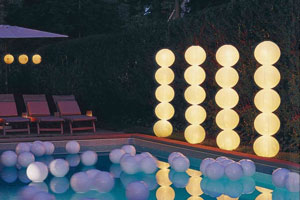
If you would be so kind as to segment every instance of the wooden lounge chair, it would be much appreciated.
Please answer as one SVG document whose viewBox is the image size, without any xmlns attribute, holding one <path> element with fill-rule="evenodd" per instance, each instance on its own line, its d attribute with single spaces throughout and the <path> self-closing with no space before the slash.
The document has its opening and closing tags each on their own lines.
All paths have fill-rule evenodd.
<svg viewBox="0 0 300 200">
<path fill-rule="evenodd" d="M 23 95 L 23 97 L 26 107 L 28 116 L 30 117 L 31 122 L 36 122 L 37 126 L 37 131 L 39 135 L 41 131 L 60 131 L 61 134 L 63 134 L 63 125 L 64 121 L 65 120 L 60 117 L 56 116 L 51 116 L 48 105 L 45 95 Z M 60 124 L 60 128 L 43 128 L 41 127 L 41 123 L 58 123 Z"/>
<path fill-rule="evenodd" d="M 2 126 L 3 130 L 3 134 L 6 135 L 6 132 L 28 132 L 29 135 L 30 133 L 30 121 L 29 119 L 18 116 L 15 100 L 13 94 L 0 94 L 0 122 Z M 6 125 L 20 124 L 22 123 L 27 125 L 27 128 L 14 128 L 6 129 Z"/>
<path fill-rule="evenodd" d="M 94 134 L 96 132 L 95 123 L 95 121 L 98 119 L 94 116 L 90 116 L 82 115 L 82 114 L 79 107 L 77 102 L 75 99 L 74 95 L 53 95 L 53 99 L 59 112 L 61 117 L 69 122 L 70 132 L 73 135 L 73 131 L 80 130 L 93 130 Z M 90 121 L 92 125 L 93 126 L 81 127 L 73 127 L 73 123 L 78 122 L 88 122 Z"/>
</svg>

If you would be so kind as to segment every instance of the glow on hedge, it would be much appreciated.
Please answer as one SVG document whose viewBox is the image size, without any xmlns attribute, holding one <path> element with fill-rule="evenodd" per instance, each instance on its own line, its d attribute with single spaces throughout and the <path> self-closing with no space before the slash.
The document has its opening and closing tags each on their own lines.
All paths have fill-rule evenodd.
<svg viewBox="0 0 300 200">
<path fill-rule="evenodd" d="M 155 76 L 156 81 L 161 85 L 156 89 L 155 94 L 156 99 L 160 102 L 155 109 L 155 114 L 160 120 L 155 123 L 153 127 L 153 130 L 156 136 L 161 137 L 167 137 L 171 135 L 173 130 L 171 123 L 167 121 L 173 117 L 175 111 L 173 107 L 169 102 L 173 100 L 175 94 L 173 88 L 168 85 L 173 82 L 174 78 L 174 73 L 169 67 L 174 63 L 175 59 L 175 55 L 171 50 L 167 49 L 162 49 L 158 51 L 155 57 L 156 63 L 161 67 L 156 71 Z"/>
<path fill-rule="evenodd" d="M 199 85 L 204 82 L 206 76 L 205 72 L 202 67 L 198 66 L 204 62 L 206 58 L 206 54 L 203 48 L 199 46 L 191 46 L 186 50 L 185 55 L 185 59 L 187 63 L 191 65 L 191 66 L 187 68 L 184 74 L 185 81 L 190 85 L 185 91 L 184 96 L 186 100 L 191 106 L 188 107 L 185 113 L 185 118 L 190 124 L 185 130 L 184 135 L 187 142 L 194 144 L 201 143 L 205 138 L 205 129 L 199 124 L 203 123 L 206 118 L 206 112 L 204 108 L 198 104 L 202 103 L 205 100 L 206 96 L 205 90 Z"/>
<path fill-rule="evenodd" d="M 254 128 L 261 136 L 256 139 L 253 145 L 254 152 L 259 156 L 268 157 L 272 157 L 276 156 L 279 151 L 280 147 L 278 142 L 272 135 L 279 131 L 280 125 L 280 120 L 273 112 L 279 108 L 280 102 L 280 96 L 276 91 L 272 89 L 279 83 L 280 79 L 280 74 L 278 70 L 273 65 L 279 60 L 280 56 L 280 50 L 278 46 L 273 42 L 269 41 L 264 41 L 257 45 L 254 51 L 254 55 L 256 60 L 262 65 L 256 71 L 254 75 L 254 80 L 257 85 L 262 89 L 256 94 L 254 99 L 254 103 L 257 109 L 262 112 L 255 118 L 254 123 Z"/>
<path fill-rule="evenodd" d="M 240 142 L 240 137 L 233 129 L 238 125 L 239 121 L 239 116 L 232 108 L 238 104 L 239 98 L 238 94 L 235 90 L 231 88 L 237 84 L 239 76 L 236 70 L 232 67 L 238 62 L 239 58 L 239 52 L 234 46 L 230 45 L 223 45 L 217 50 L 216 57 L 217 62 L 223 67 L 218 70 L 216 74 L 215 79 L 217 83 L 221 88 L 217 93 L 215 97 L 216 104 L 223 109 L 216 115 L 216 122 L 219 128 L 223 130 L 217 135 L 217 144 L 219 148 L 227 150 L 234 150 L 239 146 Z"/>
</svg>

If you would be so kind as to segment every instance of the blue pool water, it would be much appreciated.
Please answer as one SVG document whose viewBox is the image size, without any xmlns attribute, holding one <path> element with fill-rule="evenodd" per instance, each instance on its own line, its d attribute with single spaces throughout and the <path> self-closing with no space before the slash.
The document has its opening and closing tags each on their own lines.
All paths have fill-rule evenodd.
<svg viewBox="0 0 300 200">
<path fill-rule="evenodd" d="M 84 167 L 81 163 L 76 167 L 71 167 L 69 172 L 66 177 L 60 178 L 53 177 L 50 173 L 47 179 L 42 183 L 36 183 L 35 185 L 42 188 L 55 196 L 57 200 L 78 200 L 87 199 L 112 200 L 121 200 L 126 199 L 125 191 L 126 185 L 134 181 L 142 180 L 147 183 L 151 191 L 149 199 L 170 200 L 174 199 L 177 200 L 199 200 L 203 199 L 206 200 L 215 199 L 224 200 L 231 199 L 262 200 L 276 199 L 289 200 L 299 200 L 299 193 L 291 193 L 284 189 L 275 188 L 272 183 L 270 175 L 257 172 L 253 177 L 245 177 L 238 181 L 230 181 L 226 178 L 216 181 L 210 180 L 201 176 L 199 169 L 200 160 L 193 160 L 191 168 L 186 173 L 178 173 L 169 168 L 165 160 L 158 157 L 161 161 L 159 165 L 160 169 L 154 174 L 147 175 L 141 173 L 133 175 L 129 175 L 123 172 L 119 165 L 113 164 L 110 161 L 107 154 L 98 154 L 98 163 L 93 167 Z M 112 191 L 108 193 L 102 193 L 92 190 L 86 193 L 77 193 L 73 191 L 69 183 L 70 178 L 74 173 L 87 170 L 93 168 L 111 172 L 115 177 L 115 185 Z M 27 185 L 32 185 L 26 175 L 26 169 L 6 168 L 0 168 L 0 200 L 20 200 L 19 191 Z M 48 156 L 37 158 L 37 161 L 48 163 L 54 158 L 66 158 L 74 161 L 78 161 L 76 155 L 71 155 L 60 155 Z"/>
</svg>

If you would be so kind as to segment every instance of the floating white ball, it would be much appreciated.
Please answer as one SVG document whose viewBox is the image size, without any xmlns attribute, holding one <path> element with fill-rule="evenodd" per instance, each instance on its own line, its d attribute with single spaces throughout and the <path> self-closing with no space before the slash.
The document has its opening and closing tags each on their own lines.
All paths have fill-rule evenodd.
<svg viewBox="0 0 300 200">
<path fill-rule="evenodd" d="M 133 182 L 129 184 L 128 185 L 126 188 L 126 196 L 128 200 L 147 200 L 149 196 L 149 191 L 148 187 L 146 183 L 142 181 L 136 181 L 138 182 Z"/>
<path fill-rule="evenodd" d="M 17 156 L 15 152 L 11 151 L 6 151 L 2 153 L 1 156 L 1 160 L 2 164 L 6 167 L 11 167 L 16 165 L 17 161 Z"/>
<path fill-rule="evenodd" d="M 236 162 L 235 162 L 233 163 L 232 163 L 227 166 L 226 166 L 225 170 L 225 174 L 229 179 L 233 181 L 238 180 L 243 176 L 243 169 L 241 165 L 242 164 L 240 164 Z"/>
<path fill-rule="evenodd" d="M 31 152 L 36 156 L 43 156 L 46 152 L 46 150 L 42 142 L 38 141 L 36 141 L 32 144 L 31 148 Z"/>
<path fill-rule="evenodd" d="M 285 183 L 285 187 L 291 192 L 299 192 L 300 190 L 300 177 L 298 173 L 293 172 L 289 172 L 287 175 Z"/>
<path fill-rule="evenodd" d="M 53 176 L 58 177 L 64 177 L 69 171 L 69 164 L 66 160 L 62 159 L 56 159 L 52 161 L 49 166 L 50 171 Z"/>
<path fill-rule="evenodd" d="M 68 143 L 67 141 L 66 148 L 65 146 L 67 152 L 70 154 L 75 154 L 79 153 L 80 149 L 80 144 L 76 141 L 69 141 Z"/>
<path fill-rule="evenodd" d="M 200 165 L 200 170 L 204 176 L 207 176 L 206 171 L 207 166 L 212 163 L 216 161 L 215 160 L 211 158 L 206 158 L 203 160 L 202 161 Z"/>
<path fill-rule="evenodd" d="M 228 158 L 224 156 L 220 156 L 222 157 L 217 157 L 215 160 L 219 162 L 224 162 L 222 161 L 228 160 Z"/>
<path fill-rule="evenodd" d="M 93 181 L 94 185 L 98 191 L 98 192 L 103 193 L 110 192 L 114 186 L 115 182 L 113 177 L 110 173 L 102 171 L 98 173 L 95 176 Z"/>
<path fill-rule="evenodd" d="M 50 182 L 50 187 L 53 192 L 57 194 L 61 194 L 65 192 L 69 189 L 69 180 L 65 177 L 53 177 Z"/>
<path fill-rule="evenodd" d="M 274 170 L 272 174 L 272 183 L 277 187 L 281 187 L 281 188 L 285 187 L 285 183 L 287 176 L 290 171 L 290 170 L 283 168 L 279 168 L 275 170 Z"/>
<path fill-rule="evenodd" d="M 123 149 L 116 149 L 112 150 L 109 154 L 109 158 L 111 162 L 116 164 L 120 163 L 120 160 L 122 156 L 126 153 Z"/>
<path fill-rule="evenodd" d="M 224 167 L 220 164 L 217 162 L 215 161 L 211 163 L 205 168 L 205 173 L 210 179 L 215 180 L 220 179 L 224 174 Z"/>
<path fill-rule="evenodd" d="M 77 154 L 68 154 L 66 157 L 66 161 L 68 162 L 70 167 L 75 167 L 79 165 L 80 161 L 80 156 Z"/>
<path fill-rule="evenodd" d="M 184 156 L 177 156 L 179 157 L 175 157 L 172 161 L 171 167 L 177 172 L 185 172 L 190 166 L 190 162 L 188 158 Z"/>
<path fill-rule="evenodd" d="M 30 152 L 23 152 L 19 154 L 18 159 L 18 164 L 25 168 L 29 166 L 28 165 L 35 161 L 35 159 L 34 155 Z"/>
<path fill-rule="evenodd" d="M 32 162 L 28 167 L 26 172 L 29 179 L 34 182 L 42 182 L 47 178 L 48 174 L 48 168 L 44 163 L 40 162 Z"/>
<path fill-rule="evenodd" d="M 221 161 L 223 162 L 219 162 L 221 165 L 225 167 L 232 163 L 234 163 L 234 161 L 230 159 L 225 160 Z"/>
<path fill-rule="evenodd" d="M 168 164 L 169 162 L 170 166 L 174 158 L 180 156 L 184 156 L 182 153 L 178 152 L 173 152 L 169 155 L 168 160 Z"/>
<path fill-rule="evenodd" d="M 52 155 L 54 153 L 55 149 L 55 147 L 53 143 L 51 142 L 43 142 L 43 144 L 45 148 L 45 154 L 48 155 Z"/>
<path fill-rule="evenodd" d="M 86 166 L 91 166 L 95 164 L 98 160 L 98 154 L 97 156 L 96 152 L 92 151 L 86 151 L 81 154 L 81 159 L 82 163 Z"/>
<path fill-rule="evenodd" d="M 151 174 L 157 171 L 158 168 L 156 159 L 153 157 L 146 157 L 142 159 L 140 163 L 140 167 L 143 172 L 147 174 Z"/>
<path fill-rule="evenodd" d="M 122 170 L 128 174 L 134 174 L 138 172 L 139 170 L 139 165 L 137 161 L 134 156 L 128 156 L 124 157 L 126 155 L 126 153 L 121 160 L 120 167 L 121 165 Z"/>
<path fill-rule="evenodd" d="M 23 152 L 29 152 L 30 151 L 30 147 L 29 143 L 18 143 L 15 150 L 17 154 L 19 154 Z"/>
<path fill-rule="evenodd" d="M 78 193 L 83 193 L 88 192 L 91 186 L 91 181 L 88 176 L 85 172 L 78 172 L 80 173 L 75 173 L 71 178 L 70 183 L 73 190 Z"/>
<path fill-rule="evenodd" d="M 122 149 L 127 153 L 131 154 L 132 156 L 136 155 L 136 150 L 134 146 L 132 145 L 126 145 L 122 146 Z"/>
<path fill-rule="evenodd" d="M 250 176 L 254 175 L 255 171 L 256 173 L 256 168 L 255 163 L 251 160 L 247 159 L 243 159 L 238 162 L 241 164 L 241 165 L 243 169 L 243 174 L 246 176 Z"/>
</svg>

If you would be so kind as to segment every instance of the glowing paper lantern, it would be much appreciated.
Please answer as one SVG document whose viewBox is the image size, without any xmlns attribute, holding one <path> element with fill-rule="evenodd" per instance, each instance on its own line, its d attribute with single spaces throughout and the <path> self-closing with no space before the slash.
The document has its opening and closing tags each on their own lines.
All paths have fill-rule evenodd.
<svg viewBox="0 0 300 200">
<path fill-rule="evenodd" d="M 4 57 L 4 62 L 7 64 L 12 64 L 14 62 L 14 58 L 13 55 L 9 54 L 6 54 Z"/>
<path fill-rule="evenodd" d="M 32 56 L 32 62 L 35 64 L 40 64 L 42 60 L 41 56 L 37 54 L 36 54 Z"/>
<path fill-rule="evenodd" d="M 191 124 L 199 124 L 203 123 L 206 118 L 206 113 L 205 109 L 201 106 L 197 105 L 193 105 L 191 106 L 186 110 L 185 115 L 186 120 Z"/>
<path fill-rule="evenodd" d="M 254 121 L 254 128 L 261 136 L 256 139 L 253 145 L 254 152 L 259 156 L 268 157 L 274 157 L 278 153 L 280 148 L 277 140 L 272 136 L 279 130 L 280 126 L 280 120 L 276 115 L 272 113 L 279 107 L 280 103 L 280 96 L 275 90 L 271 89 L 275 87 L 279 83 L 280 79 L 280 74 L 278 70 L 272 65 L 278 61 L 280 57 L 280 50 L 278 46 L 274 43 L 270 41 L 264 41 L 257 45 L 254 52 L 254 56 L 259 63 L 263 65 L 257 69 L 254 75 L 254 80 L 257 85 L 262 88 L 255 96 L 254 103 L 258 110 L 263 112 L 257 116 Z"/>
<path fill-rule="evenodd" d="M 188 48 L 185 53 L 185 60 L 191 65 L 200 65 L 204 62 L 206 58 L 206 54 L 204 49 L 202 47 L 198 46 L 192 46 Z"/>
<path fill-rule="evenodd" d="M 216 55 L 216 59 L 219 64 L 225 67 L 229 67 L 233 66 L 238 62 L 239 58 L 239 53 L 237 49 L 234 46 L 230 45 L 223 45 L 217 50 Z"/>
<path fill-rule="evenodd" d="M 203 68 L 196 66 L 190 66 L 185 70 L 184 77 L 187 83 L 191 85 L 197 85 L 202 84 L 206 77 L 205 70 L 204 72 Z"/>
<path fill-rule="evenodd" d="M 205 138 L 205 132 L 204 128 L 200 125 L 189 125 L 185 130 L 184 134 L 186 141 L 192 144 L 197 144 L 202 142 Z"/>
<path fill-rule="evenodd" d="M 219 147 L 219 148 L 227 150 L 231 150 L 235 149 L 239 146 L 240 142 L 240 138 L 238 134 L 235 131 L 231 130 L 225 130 L 221 132 L 220 132 L 217 137 L 217 143 Z"/>
<path fill-rule="evenodd" d="M 22 64 L 26 64 L 28 61 L 29 60 L 27 55 L 23 54 L 19 56 L 18 59 L 19 63 Z"/>
<path fill-rule="evenodd" d="M 227 129 L 233 129 L 238 125 L 239 121 L 239 116 L 234 110 L 230 109 L 223 109 L 217 114 L 216 118 L 216 122 L 218 126 L 219 127 L 224 130 Z"/>
<path fill-rule="evenodd" d="M 224 109 L 228 108 L 226 109 L 232 108 L 236 106 L 239 100 L 239 97 L 236 91 L 230 88 L 224 88 L 220 90 L 216 93 L 215 100 L 218 106 Z"/>
<path fill-rule="evenodd" d="M 167 121 L 172 118 L 175 112 L 173 107 L 169 102 L 173 99 L 175 94 L 173 88 L 168 85 L 174 80 L 174 74 L 172 70 L 168 68 L 173 64 L 175 60 L 175 56 L 171 50 L 167 49 L 162 49 L 157 53 L 155 57 L 157 64 L 162 67 L 156 71 L 155 77 L 156 81 L 161 85 L 156 89 L 155 94 L 156 98 L 160 103 L 156 106 L 155 111 L 156 116 L 161 120 L 155 123 L 153 127 L 153 130 L 156 136 L 161 137 L 167 137 L 171 135 L 173 130 L 171 123 Z"/>
<path fill-rule="evenodd" d="M 215 78 L 216 81 L 219 86 L 224 88 L 228 88 L 232 87 L 236 85 L 239 79 L 239 76 L 237 72 L 234 68 L 230 67 L 223 67 L 217 71 Z"/>
</svg>

